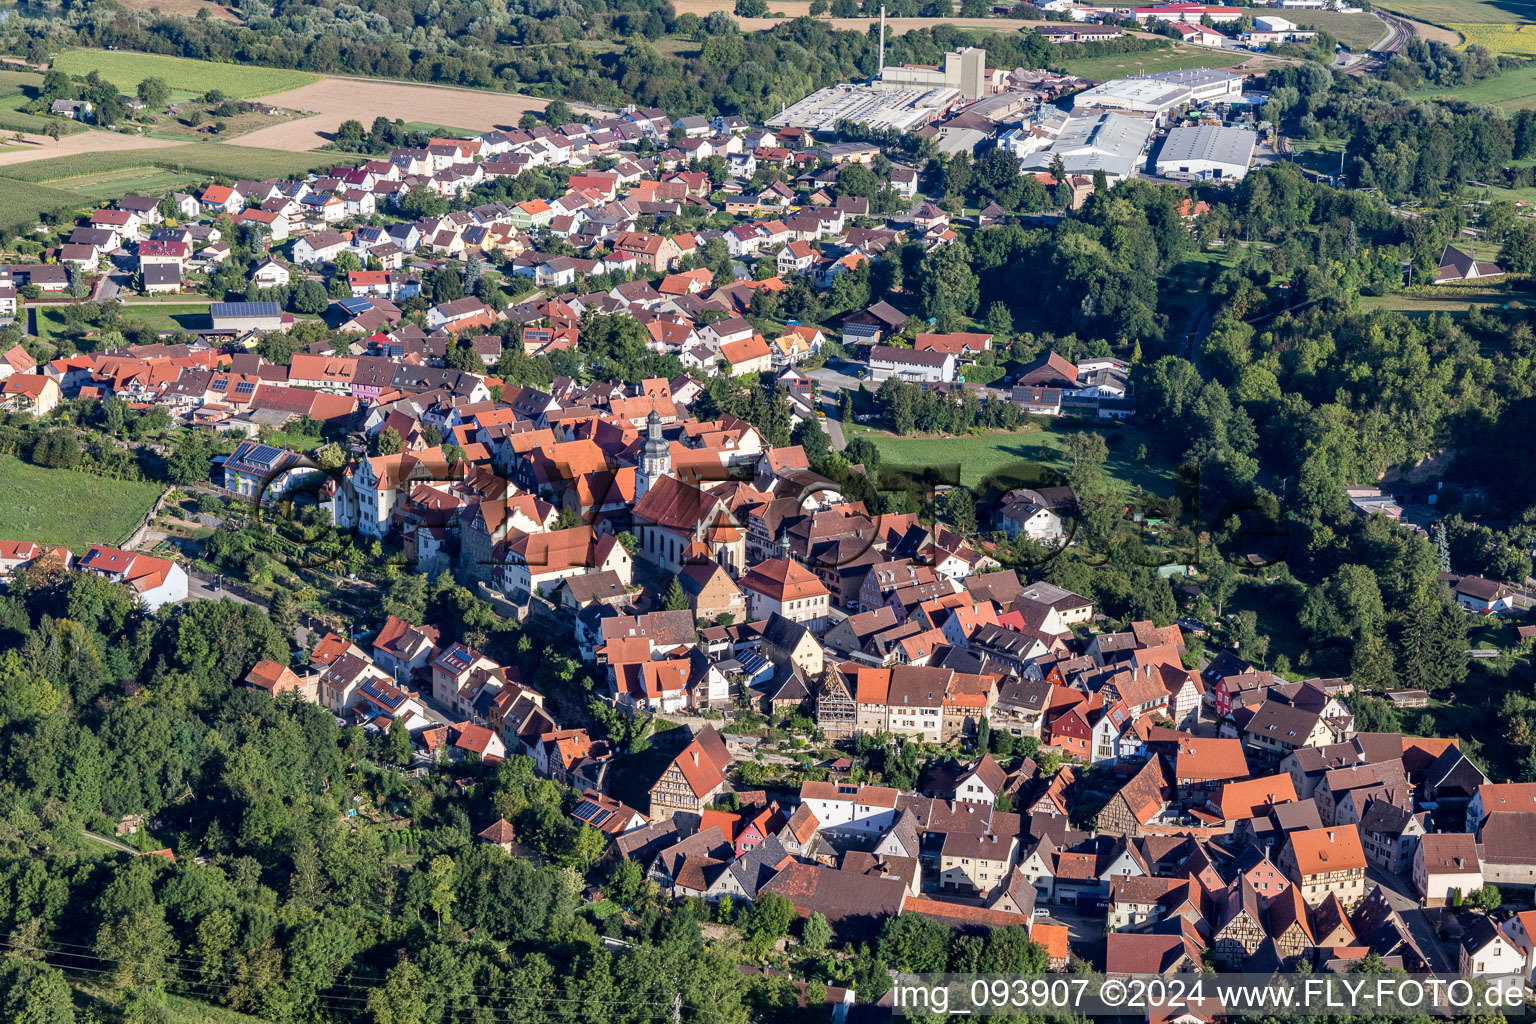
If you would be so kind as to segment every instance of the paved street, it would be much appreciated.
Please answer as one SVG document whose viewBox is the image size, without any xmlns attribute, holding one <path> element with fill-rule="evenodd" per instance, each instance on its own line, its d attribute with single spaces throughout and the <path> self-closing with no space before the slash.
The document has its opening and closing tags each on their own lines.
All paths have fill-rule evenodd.
<svg viewBox="0 0 1536 1024">
<path fill-rule="evenodd" d="M 1367 870 L 1368 885 L 1379 884 L 1392 907 L 1399 912 L 1426 956 L 1430 959 L 1433 972 L 1437 974 L 1453 974 L 1457 971 L 1455 958 L 1439 939 L 1433 924 L 1420 904 L 1407 879 L 1389 874 L 1372 865 Z"/>
<path fill-rule="evenodd" d="M 820 401 L 826 413 L 823 419 L 823 425 L 830 438 L 834 450 L 841 451 L 846 448 L 847 442 L 843 429 L 837 401 L 830 396 L 823 394 Z"/>
</svg>

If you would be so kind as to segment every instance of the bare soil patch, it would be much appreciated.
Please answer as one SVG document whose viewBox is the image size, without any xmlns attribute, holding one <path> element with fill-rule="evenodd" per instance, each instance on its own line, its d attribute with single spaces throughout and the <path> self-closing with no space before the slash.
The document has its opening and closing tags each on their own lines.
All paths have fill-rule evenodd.
<svg viewBox="0 0 1536 1024">
<path fill-rule="evenodd" d="M 317 83 L 261 98 L 263 102 L 312 114 L 293 121 L 257 129 L 239 137 L 239 145 L 295 151 L 313 150 L 329 142 L 342 122 L 353 118 L 367 127 L 378 116 L 410 122 L 451 123 L 466 129 L 480 131 L 515 125 L 525 111 L 542 112 L 548 101 L 526 95 L 330 76 Z"/>
<path fill-rule="evenodd" d="M 183 16 L 189 18 L 196 18 L 201 10 L 207 10 L 212 18 L 238 24 L 244 22 L 239 14 L 230 8 L 207 0 L 122 0 L 123 6 L 133 9 L 150 11 Z"/>
<path fill-rule="evenodd" d="M 1438 41 L 1451 46 L 1459 46 L 1463 41 L 1461 34 L 1453 30 L 1443 27 L 1409 19 L 1404 19 L 1409 21 L 1415 35 L 1429 41 Z"/>
<path fill-rule="evenodd" d="M 24 147 L 0 153 L 0 165 L 8 165 L 75 154 L 113 152 L 134 149 L 173 146 L 180 144 L 172 141 L 100 131 L 87 131 L 64 136 L 57 143 L 40 134 L 23 133 L 27 143 Z"/>
</svg>

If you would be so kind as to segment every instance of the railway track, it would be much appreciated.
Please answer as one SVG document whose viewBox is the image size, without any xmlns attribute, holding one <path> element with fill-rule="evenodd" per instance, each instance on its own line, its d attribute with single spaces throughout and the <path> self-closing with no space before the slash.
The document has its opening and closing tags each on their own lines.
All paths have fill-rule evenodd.
<svg viewBox="0 0 1536 1024">
<path fill-rule="evenodd" d="M 1406 20 L 1376 9 L 1373 13 L 1385 25 L 1389 33 L 1385 40 L 1370 50 L 1366 59 L 1361 61 L 1347 69 L 1347 73 L 1362 75 L 1378 71 L 1383 68 L 1392 55 L 1401 50 L 1414 35 L 1412 25 Z"/>
</svg>

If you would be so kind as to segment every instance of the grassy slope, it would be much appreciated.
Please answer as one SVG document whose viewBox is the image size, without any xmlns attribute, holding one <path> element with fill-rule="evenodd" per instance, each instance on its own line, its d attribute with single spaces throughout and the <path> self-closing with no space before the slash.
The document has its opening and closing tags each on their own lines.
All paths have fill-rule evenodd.
<svg viewBox="0 0 1536 1024">
<path fill-rule="evenodd" d="M 161 484 L 139 481 L 115 481 L 76 471 L 39 468 L 8 455 L 0 455 L 0 479 L 5 480 L 6 501 L 0 503 L 0 538 L 8 540 L 31 540 L 47 545 L 66 545 L 79 554 L 95 543 L 117 544 L 125 540 L 162 491 Z"/>
<path fill-rule="evenodd" d="M 45 117 L 21 112 L 20 108 L 30 103 L 43 80 L 39 74 L 29 72 L 5 70 L 0 72 L 0 128 L 7 132 L 18 130 L 34 132 L 43 132 L 49 123 L 58 122 L 67 134 L 73 134 L 86 129 L 72 121 Z"/>
<path fill-rule="evenodd" d="M 958 465 L 962 484 L 975 485 L 989 475 L 1021 462 L 1036 462 L 1064 472 L 1068 465 L 1060 455 L 1070 430 L 1047 429 L 958 437 L 898 437 L 881 430 L 854 427 L 848 430 L 849 437 L 863 435 L 873 441 L 881 452 L 882 466 L 924 468 Z M 1102 434 L 1110 446 L 1106 472 L 1114 479 L 1160 493 L 1172 492 L 1171 467 L 1160 463 L 1136 461 L 1135 452 L 1143 443 L 1156 452 L 1155 438 L 1146 431 L 1127 426 L 1118 428 L 1105 422 L 1086 427 Z"/>
<path fill-rule="evenodd" d="M 93 69 L 131 95 L 140 81 L 149 77 L 161 77 L 175 93 L 198 94 L 217 89 L 228 97 L 239 99 L 258 97 L 293 89 L 319 80 L 321 76 L 312 73 L 263 67 L 220 63 L 121 51 L 71 50 L 56 56 L 53 67 L 73 75 L 85 75 Z"/>
<path fill-rule="evenodd" d="M 1476 104 L 1493 104 L 1509 110 L 1516 110 L 1536 107 L 1536 61 L 1527 66 L 1506 71 L 1496 77 L 1460 87 L 1450 91 L 1437 87 L 1430 87 L 1419 90 L 1411 95 L 1421 98 L 1448 97 Z"/>
</svg>

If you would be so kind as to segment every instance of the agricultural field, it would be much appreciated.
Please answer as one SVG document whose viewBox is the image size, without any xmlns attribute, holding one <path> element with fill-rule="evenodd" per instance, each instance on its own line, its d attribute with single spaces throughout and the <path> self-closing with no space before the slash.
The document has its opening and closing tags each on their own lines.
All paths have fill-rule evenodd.
<svg viewBox="0 0 1536 1024">
<path fill-rule="evenodd" d="M 1363 52 L 1387 37 L 1387 29 L 1382 21 L 1369 13 L 1351 14 L 1327 11 L 1278 10 L 1271 8 L 1244 8 L 1245 12 L 1251 16 L 1277 16 L 1284 17 L 1302 28 L 1329 32 L 1343 45 L 1355 52 Z"/>
<path fill-rule="evenodd" d="M 286 93 L 264 97 L 267 102 L 312 115 L 261 128 L 244 137 L 241 143 L 293 152 L 313 150 L 330 142 L 342 121 L 355 119 L 367 127 L 377 116 L 436 126 L 449 114 L 460 130 L 482 131 L 515 125 L 525 111 L 542 112 L 548 100 L 521 94 L 329 76 L 318 83 Z"/>
<path fill-rule="evenodd" d="M 89 205 L 89 200 L 76 193 L 49 186 L 0 178 L 0 227 L 12 227 L 23 226 L 34 222 L 43 214 L 64 211 Z"/>
<path fill-rule="evenodd" d="M 6 480 L 6 501 L 0 504 L 0 535 L 9 539 L 30 540 L 46 545 L 66 546 L 79 555 L 95 543 L 120 544 L 133 531 L 164 489 L 159 483 L 140 481 L 118 481 L 77 471 L 37 467 L 9 455 L 0 455 L 0 479 Z"/>
<path fill-rule="evenodd" d="M 365 157 L 342 153 L 308 154 L 204 143 L 179 146 L 160 146 L 50 157 L 42 156 L 24 163 L 3 165 L 5 154 L 0 152 L 0 227 L 14 227 L 34 221 L 42 214 L 112 200 L 128 192 L 162 190 L 194 184 L 209 177 L 284 177 L 302 174 L 315 168 L 355 162 Z M 91 138 L 115 139 L 105 133 L 90 133 Z"/>
<path fill-rule="evenodd" d="M 1037 462 L 1062 472 L 1068 467 L 1061 454 L 1072 429 L 1056 428 L 952 437 L 900 437 L 881 430 L 855 426 L 844 429 L 849 437 L 865 436 L 879 448 L 883 466 L 922 467 L 960 466 L 961 484 L 975 486 L 988 476 L 1020 462 Z M 1102 433 L 1109 447 L 1106 475 L 1127 485 L 1161 493 L 1172 492 L 1172 467 L 1167 464 L 1137 460 L 1138 447 L 1146 445 L 1150 452 L 1159 451 L 1155 437 L 1145 430 L 1105 422 L 1083 428 Z"/>
<path fill-rule="evenodd" d="M 1457 24 L 1516 24 L 1536 22 L 1536 3 L 1531 0 L 1437 0 L 1388 0 L 1376 6 L 1412 19 L 1447 27 Z"/>
<path fill-rule="evenodd" d="M 234 9 L 206 0 L 123 0 L 123 6 L 131 9 L 155 11 L 165 14 L 174 14 L 189 18 L 197 18 L 205 9 L 212 18 L 237 24 L 242 23 L 243 19 Z"/>
<path fill-rule="evenodd" d="M 1536 55 L 1536 24 L 1511 25 L 1507 24 L 1453 23 L 1449 26 L 1460 33 L 1468 45 L 1480 45 L 1497 55 L 1524 56 Z"/>
<path fill-rule="evenodd" d="M 179 146 L 157 146 L 138 150 L 70 155 L 54 159 L 42 159 L 0 169 L 0 178 L 45 183 L 68 189 L 70 180 L 94 178 L 105 172 L 136 168 L 155 168 L 201 176 L 252 177 L 282 177 L 304 173 L 315 168 L 354 163 L 367 158 L 358 154 L 336 152 L 318 153 L 291 152 L 233 145 L 193 143 Z"/>
<path fill-rule="evenodd" d="M 1148 72 L 1182 70 L 1194 68 L 1225 68 L 1244 63 L 1271 63 L 1264 58 L 1251 53 L 1176 45 L 1168 48 L 1139 53 L 1116 54 L 1063 61 L 1063 69 L 1071 74 L 1094 80 L 1105 80 Z"/>
<path fill-rule="evenodd" d="M 198 181 L 198 175 L 150 166 L 115 169 L 56 181 L 55 187 L 68 190 L 93 202 L 114 201 L 128 194 L 158 193 L 175 189 L 182 189 Z"/>
<path fill-rule="evenodd" d="M 318 81 L 320 76 L 313 73 L 248 65 L 238 65 L 122 51 L 71 50 L 54 57 L 54 68 L 73 75 L 84 75 L 94 70 L 126 92 L 131 94 L 143 78 L 158 77 L 165 80 L 175 96 L 191 96 L 217 90 L 234 99 L 247 99 L 297 88 Z"/>
</svg>

